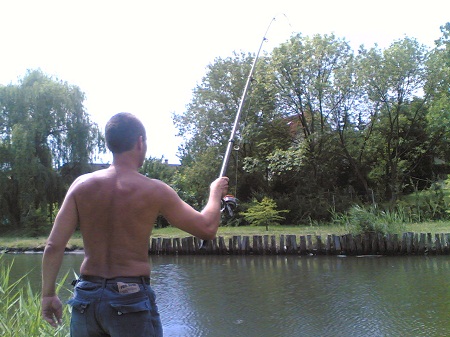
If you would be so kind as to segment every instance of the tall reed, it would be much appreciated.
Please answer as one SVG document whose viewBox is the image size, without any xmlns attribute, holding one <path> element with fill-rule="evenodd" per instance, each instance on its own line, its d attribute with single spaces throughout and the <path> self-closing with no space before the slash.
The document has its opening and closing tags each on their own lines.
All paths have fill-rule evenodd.
<svg viewBox="0 0 450 337">
<path fill-rule="evenodd" d="M 69 314 L 66 304 L 64 307 L 63 325 L 55 329 L 42 319 L 41 312 L 41 294 L 33 292 L 26 274 L 17 280 L 11 280 L 10 276 L 14 261 L 8 264 L 3 262 L 0 254 L 0 336 L 7 337 L 26 337 L 49 336 L 56 336 L 61 337 L 69 336 Z M 67 277 L 67 274 L 57 288 L 58 293 Z"/>
</svg>

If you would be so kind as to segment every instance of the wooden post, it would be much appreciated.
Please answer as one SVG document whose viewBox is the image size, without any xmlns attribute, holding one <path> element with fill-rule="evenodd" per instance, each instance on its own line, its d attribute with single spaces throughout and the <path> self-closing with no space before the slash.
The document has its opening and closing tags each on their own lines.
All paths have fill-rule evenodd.
<svg viewBox="0 0 450 337">
<path fill-rule="evenodd" d="M 178 238 L 174 238 L 173 241 L 174 253 L 177 254 L 181 254 L 181 246 L 180 239 Z"/>
<path fill-rule="evenodd" d="M 443 248 L 443 253 L 445 254 L 449 254 L 450 248 L 450 242 L 449 237 L 450 233 L 444 234 L 445 233 L 441 233 L 441 240 Z"/>
<path fill-rule="evenodd" d="M 279 250 L 280 254 L 284 254 L 286 251 L 285 241 L 285 237 L 282 233 L 280 236 L 280 248 Z"/>
<path fill-rule="evenodd" d="M 363 244 L 363 238 L 361 234 L 357 234 L 355 237 L 356 253 L 358 255 L 362 255 L 364 251 Z"/>
<path fill-rule="evenodd" d="M 234 254 L 238 254 L 240 246 L 239 248 L 240 237 L 236 236 L 233 236 L 232 239 L 232 243 L 231 252 Z M 239 239 L 239 243 L 238 241 Z"/>
<path fill-rule="evenodd" d="M 387 233 L 386 236 L 386 254 L 389 255 L 394 255 L 393 240 L 391 234 Z"/>
<path fill-rule="evenodd" d="M 341 248 L 340 237 L 336 235 L 333 235 L 333 239 L 335 251 L 336 254 L 341 254 L 342 250 Z"/>
<path fill-rule="evenodd" d="M 423 255 L 425 253 L 426 247 L 425 243 L 426 237 L 425 233 L 420 233 L 420 238 L 419 240 L 417 253 L 421 255 Z"/>
<path fill-rule="evenodd" d="M 326 246 L 325 250 L 327 255 L 332 253 L 332 243 L 331 236 L 332 235 L 328 234 L 326 240 Z"/>
<path fill-rule="evenodd" d="M 317 254 L 324 254 L 325 252 L 324 246 L 322 240 L 321 235 L 316 235 L 316 238 Z"/>
<path fill-rule="evenodd" d="M 162 243 L 162 250 L 163 254 L 171 254 L 173 253 L 172 248 L 172 240 L 169 238 L 163 238 Z"/>
<path fill-rule="evenodd" d="M 393 240 L 393 251 L 396 256 L 399 252 L 400 243 L 399 242 L 399 235 L 397 234 L 393 234 L 392 238 Z"/>
<path fill-rule="evenodd" d="M 241 249 L 240 254 L 249 254 L 251 252 L 250 245 L 250 240 L 249 236 L 243 236 L 243 239 L 241 245 Z"/>
<path fill-rule="evenodd" d="M 343 255 L 347 254 L 347 242 L 346 237 L 347 236 L 343 235 L 341 237 L 340 235 L 341 250 L 341 254 Z"/>
<path fill-rule="evenodd" d="M 378 233 L 378 252 L 383 255 L 386 253 L 386 244 L 384 236 L 382 233 Z"/>
<path fill-rule="evenodd" d="M 302 235 L 301 237 L 300 235 L 300 237 L 299 254 L 303 255 L 307 254 L 306 239 L 306 237 Z"/>
<path fill-rule="evenodd" d="M 434 249 L 432 241 L 432 235 L 431 233 L 427 233 L 426 248 L 428 253 L 431 254 L 429 253 L 434 253 Z"/>
<path fill-rule="evenodd" d="M 412 252 L 419 254 L 423 253 L 423 251 L 421 252 L 419 252 L 420 248 L 420 242 L 419 235 L 420 234 L 417 233 L 413 234 Z"/>
<path fill-rule="evenodd" d="M 192 252 L 192 254 L 196 254 L 196 253 L 200 252 L 200 240 L 196 237 L 189 236 L 191 237 L 187 237 L 187 241 L 188 249 L 189 252 Z"/>
<path fill-rule="evenodd" d="M 347 250 L 347 254 L 351 255 L 355 255 L 357 250 L 356 246 L 355 241 L 352 234 L 346 234 L 345 237 L 346 235 Z"/>
<path fill-rule="evenodd" d="M 312 235 L 309 234 L 306 236 L 307 240 L 307 250 L 309 253 L 313 253 L 314 251 L 314 247 L 312 241 Z"/>
<path fill-rule="evenodd" d="M 161 254 L 162 250 L 161 248 L 162 242 L 162 238 L 157 238 L 156 248 L 157 252 L 157 254 Z"/>
<path fill-rule="evenodd" d="M 156 254 L 156 245 L 157 241 L 156 238 L 151 238 L 150 253 L 152 254 Z"/>
<path fill-rule="evenodd" d="M 219 254 L 223 254 L 221 255 L 227 254 L 227 247 L 226 247 L 224 238 L 221 236 L 219 236 Z"/>
<path fill-rule="evenodd" d="M 296 236 L 294 235 L 287 235 L 286 238 L 286 253 L 289 254 L 294 254 L 297 250 Z"/>
<path fill-rule="evenodd" d="M 269 242 L 269 235 L 264 235 L 263 238 L 263 250 L 264 254 L 270 253 Z"/>
<path fill-rule="evenodd" d="M 262 247 L 260 247 L 258 238 L 261 237 L 258 235 L 254 235 L 253 238 L 253 253 L 256 254 L 261 255 L 261 253 Z"/>
<path fill-rule="evenodd" d="M 363 242 L 363 253 L 364 255 L 368 255 L 371 254 L 371 246 L 370 233 L 364 233 Z"/>
<path fill-rule="evenodd" d="M 435 251 L 437 255 L 443 254 L 442 253 L 442 248 L 441 244 L 440 235 L 436 233 L 435 236 Z"/>
<path fill-rule="evenodd" d="M 407 254 L 411 254 L 413 251 L 413 247 L 414 233 L 410 232 L 407 233 L 407 237 L 406 248 Z"/>
<path fill-rule="evenodd" d="M 372 232 L 368 235 L 370 235 L 371 247 L 370 253 L 373 255 L 377 254 L 378 252 L 379 247 L 378 246 L 378 238 L 377 233 Z"/>
<path fill-rule="evenodd" d="M 444 250 L 446 254 L 449 254 L 450 252 L 450 233 L 446 233 L 445 236 L 445 241 L 444 239 L 445 243 Z"/>
<path fill-rule="evenodd" d="M 278 254 L 278 251 L 276 243 L 276 237 L 277 236 L 273 235 L 271 237 L 271 247 L 270 249 L 272 254 Z"/>
</svg>

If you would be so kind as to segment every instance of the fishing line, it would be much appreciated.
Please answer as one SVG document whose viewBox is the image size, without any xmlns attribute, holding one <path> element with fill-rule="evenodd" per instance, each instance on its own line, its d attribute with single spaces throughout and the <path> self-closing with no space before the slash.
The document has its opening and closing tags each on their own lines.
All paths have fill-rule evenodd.
<svg viewBox="0 0 450 337">
<path fill-rule="evenodd" d="M 252 64 L 240 101 L 233 126 L 224 157 L 222 165 L 220 172 L 219 177 L 225 177 L 228 166 L 231 153 L 235 145 L 235 139 L 237 131 L 239 127 L 239 123 L 241 116 L 248 89 L 253 78 L 253 73 L 261 51 L 263 45 L 267 40 L 267 35 L 269 31 L 272 24 L 277 18 L 273 17 L 268 26 L 263 37 L 258 50 Z M 238 202 L 235 196 L 231 195 L 226 195 L 222 200 L 222 212 L 226 212 L 231 218 L 238 205 Z M 236 188 L 237 191 L 237 185 Z"/>
<path fill-rule="evenodd" d="M 255 68 L 257 62 L 264 43 L 268 41 L 267 35 L 271 27 L 273 22 L 276 21 L 276 18 L 281 15 L 286 19 L 289 26 L 292 30 L 292 26 L 287 15 L 283 13 L 280 13 L 273 17 L 268 26 L 266 30 L 260 45 L 257 53 L 253 61 L 243 92 L 237 112 L 228 144 L 227 149 L 225 153 L 223 162 L 219 177 L 225 176 L 228 165 L 232 149 L 236 151 L 236 180 L 235 193 L 237 193 L 238 157 L 238 151 L 240 146 L 235 144 L 235 139 L 239 126 L 239 122 L 241 118 L 242 111 L 247 94 L 249 88 L 252 81 L 254 81 L 253 75 Z M 244 135 L 242 127 L 241 132 L 241 142 Z M 247 106 L 251 105 L 249 103 Z"/>
<path fill-rule="evenodd" d="M 270 22 L 261 41 L 260 45 L 252 64 L 240 101 L 233 126 L 224 157 L 222 165 L 219 176 L 219 178 L 225 176 L 227 170 L 230 157 L 235 145 L 235 140 L 236 134 L 238 129 L 243 107 L 250 84 L 253 78 L 253 73 L 261 51 L 264 44 L 268 40 L 267 35 L 271 27 L 273 22 L 277 19 L 275 15 Z M 222 200 L 221 212 L 225 212 L 228 216 L 232 217 L 238 205 L 237 199 L 232 195 L 226 195 Z M 200 248 L 204 248 L 207 244 L 206 241 L 201 241 Z M 283 15 L 288 19 L 284 13 Z M 236 171 L 237 169 L 237 162 L 236 164 Z M 291 26 L 288 20 L 289 26 Z M 236 175 L 237 177 L 237 170 Z M 236 188 L 237 191 L 237 185 Z"/>
</svg>

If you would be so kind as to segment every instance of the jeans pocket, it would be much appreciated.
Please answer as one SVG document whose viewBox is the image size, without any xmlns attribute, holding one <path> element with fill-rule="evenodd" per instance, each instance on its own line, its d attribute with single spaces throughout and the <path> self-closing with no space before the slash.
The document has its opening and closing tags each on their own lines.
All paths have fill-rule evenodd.
<svg viewBox="0 0 450 337">
<path fill-rule="evenodd" d="M 72 305 L 72 310 L 74 310 L 81 314 L 84 314 L 90 303 L 89 301 L 72 298 L 67 302 L 71 307 Z"/>
<path fill-rule="evenodd" d="M 68 303 L 72 308 L 71 320 L 70 329 L 70 335 L 73 337 L 83 336 L 88 336 L 88 326 L 89 314 L 87 311 L 89 307 L 90 303 L 89 301 L 76 299 L 77 298 L 73 298 L 68 301 Z"/>
<path fill-rule="evenodd" d="M 115 333 L 110 335 L 125 337 L 150 336 L 160 336 L 161 327 L 159 325 L 155 325 L 153 317 L 151 304 L 148 297 L 144 298 L 140 297 L 131 301 L 129 300 L 122 302 L 109 303 L 114 313 L 113 321 L 114 331 Z"/>
<path fill-rule="evenodd" d="M 147 298 L 139 300 L 135 301 L 137 302 L 127 303 L 111 303 L 111 307 L 116 310 L 118 315 L 126 314 L 131 313 L 135 313 L 145 311 L 150 311 L 151 307 L 150 300 Z"/>
</svg>

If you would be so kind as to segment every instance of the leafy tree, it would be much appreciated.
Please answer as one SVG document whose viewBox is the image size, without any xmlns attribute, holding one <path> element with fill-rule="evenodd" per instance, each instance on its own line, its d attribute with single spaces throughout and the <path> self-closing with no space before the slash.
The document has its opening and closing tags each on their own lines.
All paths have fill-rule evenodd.
<svg viewBox="0 0 450 337">
<path fill-rule="evenodd" d="M 244 107 L 244 112 L 228 172 L 232 182 L 235 175 L 237 197 L 243 202 L 266 196 L 274 200 L 281 208 L 291 210 L 285 222 L 292 223 L 329 219 L 332 212 L 345 212 L 353 203 L 373 201 L 374 190 L 379 201 L 389 201 L 392 207 L 401 194 L 428 187 L 441 171 L 433 161 L 437 158 L 447 162 L 449 157 L 448 135 L 449 105 L 448 47 L 449 25 L 442 26 L 443 36 L 432 52 L 411 37 L 396 41 L 384 51 L 376 46 L 368 50 L 361 46 L 356 56 L 345 40 L 331 35 L 304 37 L 299 33 L 259 60 Z M 200 205 L 206 196 L 208 183 L 216 177 L 253 56 L 242 54 L 226 59 L 218 59 L 210 66 L 202 82 L 194 91 L 194 97 L 184 113 L 173 117 L 185 141 L 180 150 L 183 166 L 178 177 L 179 186 L 188 192 L 185 196 Z"/>
<path fill-rule="evenodd" d="M 172 183 L 177 172 L 177 167 L 171 166 L 169 164 L 161 162 L 163 158 L 160 159 L 151 157 L 144 161 L 143 165 L 140 170 L 140 173 L 151 179 L 157 179 L 162 181 L 168 184 Z"/>
<path fill-rule="evenodd" d="M 183 190 L 194 192 L 190 195 L 196 195 L 200 198 L 193 203 L 198 204 L 204 201 L 210 181 L 216 177 L 219 172 L 241 98 L 244 85 L 253 61 L 253 56 L 243 54 L 223 59 L 217 58 L 214 64 L 210 65 L 207 73 L 202 82 L 194 91 L 192 102 L 187 106 L 187 110 L 182 114 L 174 116 L 175 124 L 180 131 L 179 135 L 184 137 L 184 144 L 180 149 L 182 167 L 181 171 Z M 229 162 L 228 175 L 232 178 L 230 182 L 239 181 L 236 192 L 242 200 L 250 198 L 255 189 L 264 188 L 265 172 L 243 172 L 241 163 L 243 159 L 252 155 L 257 152 L 263 152 L 270 153 L 273 145 L 280 141 L 278 134 L 283 134 L 285 147 L 289 147 L 290 141 L 285 123 L 274 115 L 273 87 L 266 85 L 272 75 L 266 70 L 267 66 L 264 58 L 260 58 L 244 105 L 243 112 L 236 138 L 235 149 Z"/>
<path fill-rule="evenodd" d="M 16 85 L 11 84 L 0 88 L 0 151 L 2 155 L 0 161 L 0 183 L 2 190 L 0 205 L 3 216 L 2 223 L 16 227 L 29 226 L 34 231 L 47 221 L 53 212 L 53 206 L 61 201 L 67 187 L 76 176 L 89 171 L 89 164 L 96 149 L 102 149 L 103 143 L 99 129 L 90 120 L 83 106 L 84 94 L 77 87 L 50 77 L 38 70 L 28 72 L 24 78 Z"/>
<path fill-rule="evenodd" d="M 361 48 L 360 52 L 361 56 L 360 84 L 366 93 L 367 105 L 371 110 L 371 136 L 367 139 L 368 153 L 372 159 L 370 176 L 383 194 L 387 200 L 395 201 L 402 192 L 405 185 L 412 177 L 418 161 L 423 160 L 428 153 L 427 147 L 426 136 L 423 132 L 425 126 L 424 121 L 430 96 L 422 91 L 427 77 L 427 71 L 425 64 L 427 53 L 426 47 L 419 44 L 415 39 L 406 38 L 393 43 L 390 47 L 383 51 L 376 47 L 369 50 Z"/>
<path fill-rule="evenodd" d="M 275 201 L 267 197 L 263 197 L 260 203 L 257 199 L 253 199 L 253 200 L 247 211 L 242 213 L 246 221 L 255 226 L 265 226 L 267 231 L 269 230 L 269 226 L 280 225 L 279 221 L 285 220 L 285 217 L 279 214 L 290 212 L 287 210 L 276 210 L 277 206 Z"/>
<path fill-rule="evenodd" d="M 431 52 L 427 62 L 427 66 L 429 70 L 425 90 L 430 96 L 431 100 L 429 107 L 429 111 L 426 117 L 427 121 L 427 133 L 431 138 L 430 145 L 434 148 L 436 157 L 441 162 L 445 163 L 450 163 L 450 128 L 448 127 L 450 124 L 450 22 L 441 27 L 442 37 L 436 41 L 436 48 Z M 441 175 L 447 172 L 450 165 L 441 164 L 439 169 L 436 170 L 436 174 Z"/>
<path fill-rule="evenodd" d="M 284 153 L 284 159 L 291 158 L 290 163 L 282 159 L 277 165 L 281 169 L 284 162 L 289 169 L 277 175 L 272 184 L 277 194 L 277 200 L 284 199 L 283 207 L 291 209 L 292 222 L 299 222 L 308 217 L 318 217 L 322 218 L 327 216 L 327 201 L 322 198 L 330 191 L 349 186 L 348 178 L 345 174 L 350 168 L 359 173 L 359 166 L 351 160 L 351 155 L 345 151 L 344 127 L 352 129 L 350 110 L 355 104 L 357 92 L 354 86 L 354 56 L 347 42 L 332 35 L 307 37 L 297 34 L 274 50 L 270 63 L 276 78 L 274 83 L 277 94 L 276 109 L 290 125 L 291 145 Z M 361 181 L 360 186 L 366 186 L 364 174 L 360 172 L 357 176 Z M 276 149 L 268 158 L 277 158 L 276 153 L 280 149 Z M 341 138 L 336 137 L 336 130 L 341 131 Z M 321 203 L 325 207 L 318 207 Z M 318 202 L 319 195 L 322 201 Z"/>
<path fill-rule="evenodd" d="M 150 157 L 144 161 L 143 165 L 140 170 L 140 173 L 151 179 L 156 179 L 160 180 L 173 187 L 177 184 L 178 168 L 162 162 L 163 158 L 159 159 Z M 163 228 L 169 226 L 168 222 L 163 216 L 158 216 L 156 223 L 156 228 Z"/>
</svg>

